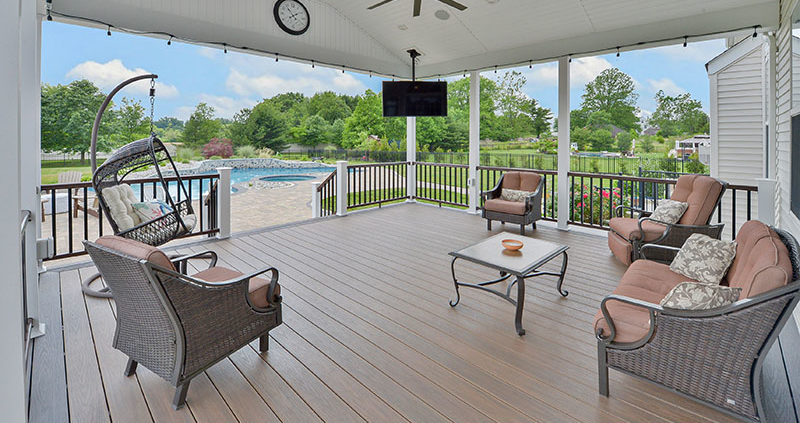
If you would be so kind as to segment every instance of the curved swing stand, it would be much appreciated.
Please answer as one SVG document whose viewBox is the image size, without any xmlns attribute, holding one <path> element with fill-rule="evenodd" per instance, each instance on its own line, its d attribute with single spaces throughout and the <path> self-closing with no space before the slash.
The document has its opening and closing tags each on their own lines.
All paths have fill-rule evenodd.
<svg viewBox="0 0 800 423">
<path fill-rule="evenodd" d="M 93 127 L 90 153 L 93 174 L 92 183 L 102 211 L 116 235 L 135 240 L 154 246 L 158 246 L 192 232 L 196 223 L 191 201 L 177 168 L 165 146 L 152 131 L 152 113 L 155 91 L 155 79 L 158 75 L 148 74 L 128 79 L 113 89 L 105 99 L 96 116 Z M 116 150 L 101 166 L 97 167 L 96 156 L 97 138 L 100 122 L 105 111 L 114 95 L 127 85 L 144 79 L 151 79 L 150 97 L 151 103 L 151 135 L 147 138 L 132 142 Z M 171 209 L 159 217 L 143 222 L 131 227 L 116 221 L 102 191 L 124 184 L 126 177 L 135 172 L 144 170 L 151 167 L 155 169 L 164 197 L 164 202 Z M 100 277 L 99 273 L 90 276 L 81 282 L 82 290 L 86 295 L 111 299 L 112 295 L 107 287 L 95 290 L 90 285 Z M 175 176 L 180 199 L 183 193 L 184 200 L 175 202 L 169 192 L 169 185 L 162 173 L 161 164 L 167 162 L 172 166 L 170 170 Z M 144 200 L 144 191 L 138 194 Z M 154 183 L 154 198 L 156 192 Z"/>
</svg>

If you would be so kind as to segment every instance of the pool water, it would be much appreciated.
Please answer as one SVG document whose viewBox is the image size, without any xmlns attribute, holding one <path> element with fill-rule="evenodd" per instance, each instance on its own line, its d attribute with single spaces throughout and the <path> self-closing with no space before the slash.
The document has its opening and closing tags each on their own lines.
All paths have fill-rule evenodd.
<svg viewBox="0 0 800 423">
<path fill-rule="evenodd" d="M 296 175 L 283 175 L 267 176 L 259 178 L 261 181 L 272 182 L 296 182 L 316 179 L 317 176 L 305 174 L 300 174 Z"/>
<path fill-rule="evenodd" d="M 306 177 L 309 174 L 326 174 L 331 172 L 336 169 L 333 167 L 317 167 L 313 168 L 266 168 L 244 169 L 233 169 L 231 173 L 231 185 L 249 181 L 255 178 L 259 178 L 267 176 L 280 175 L 299 175 L 304 174 Z"/>
</svg>

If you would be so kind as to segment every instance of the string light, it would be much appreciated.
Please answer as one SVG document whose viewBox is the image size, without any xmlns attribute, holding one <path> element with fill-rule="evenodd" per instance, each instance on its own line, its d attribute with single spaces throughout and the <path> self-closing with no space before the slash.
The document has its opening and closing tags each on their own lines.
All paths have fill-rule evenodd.
<svg viewBox="0 0 800 423">
<path fill-rule="evenodd" d="M 168 37 L 167 45 L 171 45 L 171 39 L 182 40 L 188 43 L 223 46 L 225 53 L 227 53 L 227 43 L 216 41 L 202 40 L 179 37 L 166 32 L 156 31 L 135 30 L 113 27 L 122 32 L 137 35 L 153 35 Z M 98 26 L 107 25 L 107 35 L 111 36 L 112 25 L 101 20 L 63 13 L 52 10 L 52 0 L 46 0 L 46 20 L 53 21 L 53 15 L 94 24 Z M 731 28 L 725 31 L 692 34 L 683 36 L 683 46 L 687 47 L 689 37 L 703 37 L 717 35 L 723 32 L 729 32 L 742 31 L 753 28 L 753 38 L 758 38 L 758 29 L 762 25 L 757 25 L 750 27 Z M 672 38 L 652 39 L 631 44 L 617 46 L 617 57 L 620 57 L 621 47 L 634 47 L 639 48 L 648 44 L 655 44 L 667 42 L 674 42 L 681 39 L 677 37 Z M 265 50 L 240 46 L 237 49 L 254 51 L 267 56 L 273 54 L 277 63 L 279 60 L 279 53 L 275 53 Z M 572 64 L 572 56 L 597 54 L 598 50 L 573 52 L 568 55 L 568 62 Z M 495 74 L 500 66 L 520 66 L 523 62 L 497 64 L 493 66 Z M 354 67 L 350 67 L 351 70 L 370 74 L 372 76 L 373 71 Z M 537 58 L 537 61 L 545 62 L 551 60 L 556 60 L 559 56 L 554 57 L 545 57 Z M 341 66 L 343 72 L 349 68 L 345 65 L 338 65 L 322 62 L 325 65 L 332 67 Z M 290 59 L 302 61 L 310 59 L 289 55 Z M 464 78 L 470 70 L 466 68 L 462 74 Z M 532 60 L 529 60 L 529 68 L 532 69 Z M 396 80 L 397 76 L 392 74 L 392 81 Z M 315 67 L 316 61 L 312 61 L 312 68 Z"/>
<path fill-rule="evenodd" d="M 312 59 L 311 63 L 312 69 L 315 68 L 315 63 Z"/>
<path fill-rule="evenodd" d="M 228 50 L 227 52 L 227 44 L 223 43 L 223 49 L 225 54 L 227 54 Z"/>
</svg>

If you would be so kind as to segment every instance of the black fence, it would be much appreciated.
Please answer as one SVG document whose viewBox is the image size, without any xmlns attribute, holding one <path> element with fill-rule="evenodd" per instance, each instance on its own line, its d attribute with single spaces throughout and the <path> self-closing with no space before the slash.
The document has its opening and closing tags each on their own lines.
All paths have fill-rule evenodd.
<svg viewBox="0 0 800 423">
<path fill-rule="evenodd" d="M 708 167 L 696 160 L 679 158 L 623 157 L 592 155 L 571 155 L 570 160 L 570 171 L 588 173 L 617 174 L 651 177 L 655 175 L 647 175 L 639 172 L 664 172 L 667 179 L 685 173 L 708 173 Z M 334 149 L 321 149 L 302 152 L 289 152 L 281 153 L 276 157 L 293 160 L 344 160 L 352 162 L 397 162 L 406 160 L 406 151 L 374 151 Z M 558 159 L 556 154 L 515 152 L 500 150 L 482 150 L 480 157 L 480 166 L 486 166 L 544 170 L 557 170 Z M 468 152 L 416 152 L 416 162 L 468 165 Z"/>
</svg>

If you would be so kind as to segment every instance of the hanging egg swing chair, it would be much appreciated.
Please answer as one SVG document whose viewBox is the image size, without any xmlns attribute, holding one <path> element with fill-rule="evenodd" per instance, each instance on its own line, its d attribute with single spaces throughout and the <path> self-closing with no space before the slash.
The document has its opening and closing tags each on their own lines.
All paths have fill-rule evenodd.
<svg viewBox="0 0 800 423">
<path fill-rule="evenodd" d="M 92 182 L 99 204 L 115 235 L 134 240 L 153 246 L 159 246 L 180 237 L 191 233 L 197 221 L 189 195 L 176 166 L 165 146 L 153 131 L 153 120 L 156 74 L 147 74 L 126 80 L 109 93 L 98 112 L 93 126 L 90 155 L 93 173 Z M 150 136 L 130 143 L 116 150 L 98 168 L 96 157 L 97 138 L 100 121 L 114 94 L 126 86 L 142 79 L 150 79 Z M 152 197 L 146 193 L 145 185 L 141 183 L 138 195 L 129 184 L 128 176 L 141 171 L 154 171 Z M 95 290 L 90 287 L 91 282 L 100 277 L 96 273 L 82 282 L 82 289 L 87 295 L 109 298 L 113 295 L 107 289 Z M 177 191 L 180 201 L 175 201 L 170 193 L 171 187 Z M 174 180 L 169 183 L 164 176 L 166 170 Z"/>
</svg>

